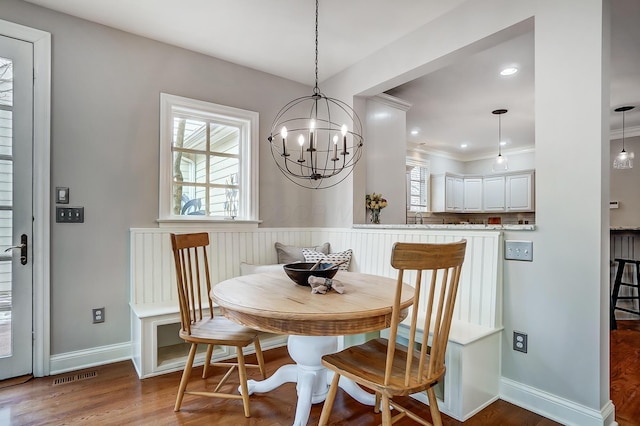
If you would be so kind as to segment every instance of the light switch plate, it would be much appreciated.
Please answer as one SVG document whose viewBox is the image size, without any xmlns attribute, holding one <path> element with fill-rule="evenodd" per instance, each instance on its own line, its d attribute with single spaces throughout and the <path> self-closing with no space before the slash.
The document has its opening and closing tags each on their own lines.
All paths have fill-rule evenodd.
<svg viewBox="0 0 640 426">
<path fill-rule="evenodd" d="M 533 261 L 533 245 L 532 241 L 505 240 L 505 250 L 504 257 L 506 260 Z"/>
<path fill-rule="evenodd" d="M 84 223 L 84 207 L 64 207 L 56 206 L 56 223 Z"/>
<path fill-rule="evenodd" d="M 56 187 L 56 203 L 59 204 L 68 204 L 69 202 L 69 188 L 67 187 Z"/>
</svg>

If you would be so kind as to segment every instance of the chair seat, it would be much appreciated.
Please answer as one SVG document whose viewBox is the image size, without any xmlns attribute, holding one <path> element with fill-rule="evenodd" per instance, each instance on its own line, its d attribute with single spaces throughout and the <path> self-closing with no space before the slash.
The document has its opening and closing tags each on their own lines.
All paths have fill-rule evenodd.
<svg viewBox="0 0 640 426">
<path fill-rule="evenodd" d="M 181 330 L 178 336 L 187 342 L 194 343 L 214 344 L 245 347 L 252 343 L 258 335 L 257 331 L 232 322 L 226 318 L 217 316 L 213 318 L 205 318 L 191 325 L 191 335 Z"/>
<path fill-rule="evenodd" d="M 395 354 L 390 382 L 388 385 L 384 386 L 385 366 L 388 343 L 387 339 L 379 338 L 367 342 L 363 344 L 347 348 L 340 352 L 323 356 L 322 362 L 326 367 L 330 367 L 342 375 L 378 392 L 385 393 L 390 396 L 404 396 L 419 392 L 435 385 L 445 372 L 444 368 L 429 381 L 426 377 L 421 380 L 416 380 L 419 361 L 419 352 L 414 353 L 412 365 L 412 373 L 408 387 L 404 382 L 406 368 L 405 363 L 407 351 L 406 347 L 396 344 Z M 426 365 L 429 361 L 429 355 L 427 355 Z"/>
</svg>

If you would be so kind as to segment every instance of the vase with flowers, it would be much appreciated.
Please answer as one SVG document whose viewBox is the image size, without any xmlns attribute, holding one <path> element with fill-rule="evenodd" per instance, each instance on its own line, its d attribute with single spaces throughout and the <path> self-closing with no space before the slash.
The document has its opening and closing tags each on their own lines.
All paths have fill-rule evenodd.
<svg viewBox="0 0 640 426">
<path fill-rule="evenodd" d="M 374 193 L 370 194 L 366 194 L 366 207 L 370 212 L 370 219 L 371 223 L 376 224 L 380 224 L 380 210 L 386 207 L 388 203 L 386 199 L 380 194 Z"/>
</svg>

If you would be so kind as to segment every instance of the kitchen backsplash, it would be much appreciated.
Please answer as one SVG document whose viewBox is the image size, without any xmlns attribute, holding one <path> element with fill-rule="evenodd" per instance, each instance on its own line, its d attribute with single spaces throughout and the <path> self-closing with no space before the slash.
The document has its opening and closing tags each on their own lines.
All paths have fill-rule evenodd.
<svg viewBox="0 0 640 426">
<path fill-rule="evenodd" d="M 496 223 L 496 218 L 499 218 L 499 223 L 512 225 L 519 224 L 535 224 L 535 212 L 493 213 L 480 213 L 476 214 L 464 213 L 431 213 L 427 212 L 421 213 L 407 212 L 406 224 L 458 224 L 462 223 L 475 224 L 483 224 Z"/>
</svg>

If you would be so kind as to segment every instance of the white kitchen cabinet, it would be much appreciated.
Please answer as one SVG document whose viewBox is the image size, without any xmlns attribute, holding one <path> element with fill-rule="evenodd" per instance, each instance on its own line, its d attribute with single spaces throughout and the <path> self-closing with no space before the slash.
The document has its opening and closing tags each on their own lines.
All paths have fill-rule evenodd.
<svg viewBox="0 0 640 426">
<path fill-rule="evenodd" d="M 463 180 L 463 212 L 481 212 L 483 208 L 482 201 L 483 203 L 483 179 L 479 177 L 465 177 Z"/>
<path fill-rule="evenodd" d="M 436 212 L 463 212 L 463 177 L 447 174 L 441 175 L 431 175 L 431 211 Z"/>
<path fill-rule="evenodd" d="M 506 205 L 506 211 L 534 211 L 534 172 L 526 172 L 526 173 L 507 175 L 505 183 Z"/>
<path fill-rule="evenodd" d="M 505 178 L 504 174 L 499 176 L 488 176 L 483 178 L 483 210 L 487 212 L 502 212 L 506 210 L 505 195 Z"/>
<path fill-rule="evenodd" d="M 432 175 L 431 180 L 431 212 L 438 212 L 476 213 L 485 212 L 517 212 L 534 211 L 534 170 L 527 170 L 480 177 L 476 176 L 466 176 L 450 174 Z"/>
<path fill-rule="evenodd" d="M 464 189 L 463 184 L 463 180 L 461 177 L 447 176 L 446 179 L 446 191 L 445 195 L 446 203 L 446 211 L 463 211 L 463 193 Z"/>
</svg>

